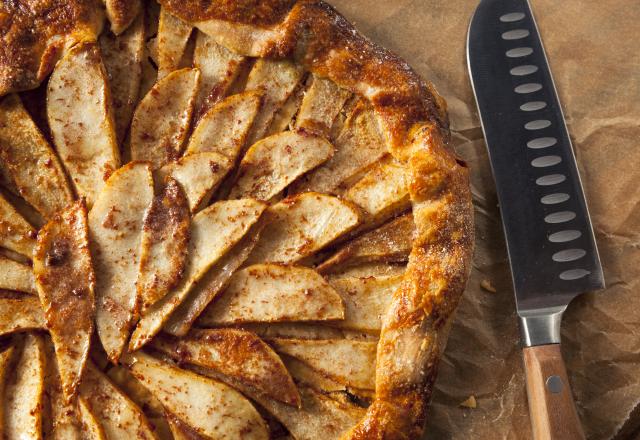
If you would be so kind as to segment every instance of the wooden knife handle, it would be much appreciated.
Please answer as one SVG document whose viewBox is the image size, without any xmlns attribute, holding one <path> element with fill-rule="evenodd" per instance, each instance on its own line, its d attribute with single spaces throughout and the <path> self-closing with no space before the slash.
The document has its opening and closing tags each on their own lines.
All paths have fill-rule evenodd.
<svg viewBox="0 0 640 440">
<path fill-rule="evenodd" d="M 551 344 L 524 348 L 524 361 L 526 374 L 528 399 L 534 440 L 584 440 L 585 438 L 580 420 L 577 413 L 560 348 L 560 344 Z"/>
</svg>

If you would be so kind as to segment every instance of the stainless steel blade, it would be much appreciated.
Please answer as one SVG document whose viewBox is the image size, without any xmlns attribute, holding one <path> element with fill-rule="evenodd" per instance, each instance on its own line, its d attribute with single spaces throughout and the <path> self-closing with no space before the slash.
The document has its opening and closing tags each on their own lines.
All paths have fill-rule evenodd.
<svg viewBox="0 0 640 440">
<path fill-rule="evenodd" d="M 604 287 L 604 280 L 590 219 L 572 147 L 545 53 L 529 3 L 525 0 L 481 0 L 469 28 L 467 47 L 468 64 L 495 180 L 501 209 L 518 309 L 524 328 L 525 344 L 532 345 L 559 342 L 560 315 L 577 294 Z"/>
</svg>

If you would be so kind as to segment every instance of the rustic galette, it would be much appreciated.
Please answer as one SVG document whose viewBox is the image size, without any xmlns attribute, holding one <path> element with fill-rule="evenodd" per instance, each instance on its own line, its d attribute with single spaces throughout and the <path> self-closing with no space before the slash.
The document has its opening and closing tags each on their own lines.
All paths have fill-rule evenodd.
<svg viewBox="0 0 640 440">
<path fill-rule="evenodd" d="M 418 439 L 421 435 L 439 359 L 445 345 L 450 321 L 468 277 L 473 241 L 472 210 L 467 168 L 450 150 L 445 101 L 401 60 L 363 37 L 327 3 L 319 0 L 119 0 L 1 0 L 0 5 L 0 361 L 0 434 L 8 439 L 373 439 Z"/>
</svg>

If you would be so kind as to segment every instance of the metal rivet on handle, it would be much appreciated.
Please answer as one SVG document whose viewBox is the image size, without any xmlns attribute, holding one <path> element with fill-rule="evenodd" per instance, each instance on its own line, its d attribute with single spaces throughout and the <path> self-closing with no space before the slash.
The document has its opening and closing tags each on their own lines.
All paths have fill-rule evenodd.
<svg viewBox="0 0 640 440">
<path fill-rule="evenodd" d="M 560 231 L 549 235 L 548 240 L 554 243 L 563 243 L 575 240 L 582 236 L 581 232 L 577 230 L 566 230 Z"/>
<path fill-rule="evenodd" d="M 591 272 L 587 270 L 583 269 L 571 269 L 560 273 L 559 278 L 565 281 L 572 281 L 580 279 L 585 277 L 586 276 L 591 274 Z"/>
<path fill-rule="evenodd" d="M 559 376 L 555 375 L 553 375 L 548 377 L 546 381 L 546 385 L 550 392 L 554 394 L 558 394 L 561 393 L 564 385 L 562 380 Z"/>
<path fill-rule="evenodd" d="M 538 83 L 526 83 L 515 87 L 514 91 L 519 94 L 524 94 L 533 93 L 542 89 L 542 85 Z"/>
<path fill-rule="evenodd" d="M 565 249 L 567 250 L 560 251 L 552 255 L 552 259 L 557 262 L 568 262 L 578 260 L 586 255 L 586 251 L 583 249 Z"/>
<path fill-rule="evenodd" d="M 568 222 L 576 218 L 575 212 L 569 211 L 562 211 L 547 215 L 544 219 L 546 223 L 553 224 L 563 223 Z"/>
<path fill-rule="evenodd" d="M 525 124 L 525 129 L 532 131 L 533 130 L 538 130 L 542 129 L 547 128 L 551 125 L 551 121 L 547 120 L 535 120 Z"/>
<path fill-rule="evenodd" d="M 543 197 L 540 200 L 542 204 L 549 205 L 557 204 L 565 202 L 570 199 L 570 198 L 569 194 L 565 193 L 553 193 L 555 194 L 550 194 Z"/>
<path fill-rule="evenodd" d="M 538 149 L 547 148 L 553 146 L 557 144 L 557 138 L 553 137 L 541 137 L 527 142 L 527 147 L 533 149 Z"/>
<path fill-rule="evenodd" d="M 553 166 L 558 164 L 563 161 L 560 156 L 554 155 L 550 155 L 546 156 L 542 156 L 531 161 L 532 166 L 537 168 L 541 168 Z"/>
<path fill-rule="evenodd" d="M 549 186 L 556 185 L 565 181 L 567 177 L 561 174 L 550 174 L 552 175 L 547 175 L 539 178 L 536 180 L 536 184 L 540 186 Z"/>
</svg>

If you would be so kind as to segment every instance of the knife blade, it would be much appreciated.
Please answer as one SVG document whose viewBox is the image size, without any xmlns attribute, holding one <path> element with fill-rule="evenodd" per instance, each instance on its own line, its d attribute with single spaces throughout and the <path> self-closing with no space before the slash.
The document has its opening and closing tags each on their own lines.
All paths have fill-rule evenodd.
<svg viewBox="0 0 640 440">
<path fill-rule="evenodd" d="M 535 439 L 561 439 L 584 438 L 579 423 L 559 349 L 561 316 L 572 299 L 582 293 L 604 288 L 604 279 L 590 218 L 571 142 L 539 32 L 528 0 L 481 0 L 470 23 L 467 42 L 467 61 L 499 200 L 523 341 L 530 409 Z M 575 426 L 565 422 L 573 416 Z"/>
</svg>

